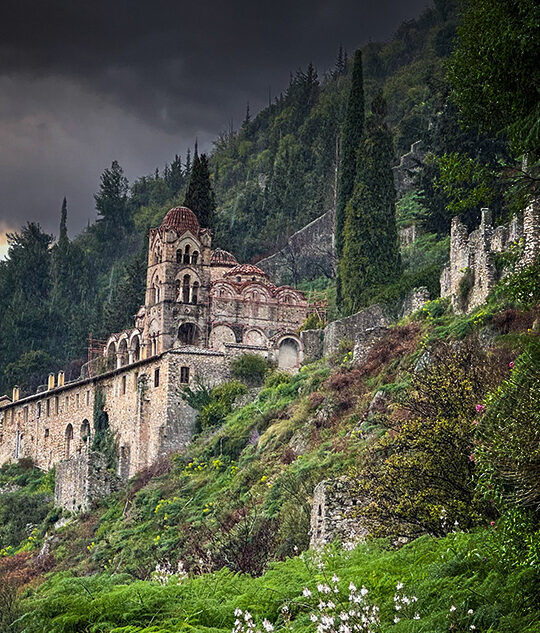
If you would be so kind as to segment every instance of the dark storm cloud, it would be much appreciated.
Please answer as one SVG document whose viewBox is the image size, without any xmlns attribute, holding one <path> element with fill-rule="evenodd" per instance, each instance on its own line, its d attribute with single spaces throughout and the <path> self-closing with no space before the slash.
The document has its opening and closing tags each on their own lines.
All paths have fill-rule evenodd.
<svg viewBox="0 0 540 633">
<path fill-rule="evenodd" d="M 26 218 L 39 219 L 49 228 L 56 219 L 59 198 L 68 193 L 78 229 L 92 213 L 92 193 L 96 188 L 100 170 L 117 157 L 131 177 L 150 171 L 199 137 L 205 147 L 232 118 L 238 123 L 249 100 L 254 111 L 266 103 L 270 86 L 275 95 L 287 85 L 289 72 L 312 61 L 322 71 L 331 66 L 340 41 L 351 51 L 367 41 L 388 38 L 402 20 L 417 16 L 429 0 L 358 0 L 273 2 L 138 0 L 3 0 L 0 19 L 0 163 L 0 221 L 12 225 Z"/>
</svg>

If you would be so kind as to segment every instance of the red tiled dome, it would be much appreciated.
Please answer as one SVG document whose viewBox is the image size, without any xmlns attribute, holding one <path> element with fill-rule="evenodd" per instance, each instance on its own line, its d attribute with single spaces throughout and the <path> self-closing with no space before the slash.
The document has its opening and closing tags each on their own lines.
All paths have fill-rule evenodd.
<svg viewBox="0 0 540 633">
<path fill-rule="evenodd" d="M 165 230 L 173 229 L 180 235 L 181 235 L 188 230 L 196 236 L 198 235 L 200 228 L 199 222 L 195 213 L 186 207 L 175 207 L 170 210 L 163 219 L 160 229 Z"/>
<path fill-rule="evenodd" d="M 229 252 L 218 248 L 213 251 L 211 257 L 210 264 L 218 266 L 237 266 L 238 262 L 234 256 Z"/>
<path fill-rule="evenodd" d="M 242 264 L 235 267 L 226 273 L 226 276 L 241 275 L 258 275 L 266 277 L 269 276 L 259 268 L 253 265 L 249 264 Z"/>
</svg>

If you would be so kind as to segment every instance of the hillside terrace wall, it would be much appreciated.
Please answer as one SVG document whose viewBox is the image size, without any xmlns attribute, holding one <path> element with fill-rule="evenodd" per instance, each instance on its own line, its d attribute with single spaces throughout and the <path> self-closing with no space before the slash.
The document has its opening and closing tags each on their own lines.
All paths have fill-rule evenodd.
<svg viewBox="0 0 540 633">
<path fill-rule="evenodd" d="M 323 276 L 333 277 L 335 273 L 336 260 L 334 234 L 335 210 L 331 209 L 292 235 L 288 240 L 286 245 L 276 253 L 257 262 L 257 266 L 263 270 L 272 278 L 283 284 L 291 283 L 295 284 L 302 280 L 309 280 Z"/>
</svg>

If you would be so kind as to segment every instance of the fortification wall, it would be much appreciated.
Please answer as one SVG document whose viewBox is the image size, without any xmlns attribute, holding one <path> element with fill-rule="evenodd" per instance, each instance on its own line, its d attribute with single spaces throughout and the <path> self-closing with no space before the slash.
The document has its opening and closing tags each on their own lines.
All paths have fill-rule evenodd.
<svg viewBox="0 0 540 633">
<path fill-rule="evenodd" d="M 282 284 L 290 283 L 295 284 L 302 280 L 309 280 L 323 276 L 333 277 L 335 273 L 336 257 L 335 253 L 334 234 L 335 210 L 331 209 L 292 235 L 288 240 L 286 246 L 273 255 L 257 262 L 257 266 L 266 272 L 271 278 Z"/>
<path fill-rule="evenodd" d="M 499 277 L 495 264 L 495 254 L 507 251 L 522 240 L 522 254 L 516 265 L 516 269 L 532 264 L 538 256 L 540 248 L 539 204 L 536 200 L 525 209 L 522 222 L 517 216 L 507 225 L 493 228 L 489 209 L 482 209 L 480 226 L 469 234 L 466 228 L 457 217 L 452 220 L 450 242 L 450 260 L 448 265 L 443 271 L 441 277 L 441 297 L 450 297 L 455 313 L 466 313 L 484 303 Z"/>
</svg>

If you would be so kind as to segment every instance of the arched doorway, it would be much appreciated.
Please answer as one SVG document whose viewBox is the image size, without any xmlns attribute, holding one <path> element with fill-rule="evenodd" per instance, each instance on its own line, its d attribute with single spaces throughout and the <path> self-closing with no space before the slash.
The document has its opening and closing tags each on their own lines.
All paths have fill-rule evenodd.
<svg viewBox="0 0 540 633">
<path fill-rule="evenodd" d="M 184 323 L 179 327 L 178 334 L 178 340 L 181 345 L 193 345 L 198 346 L 200 343 L 200 336 L 198 327 L 192 323 Z"/>
<path fill-rule="evenodd" d="M 280 342 L 278 352 L 278 367 L 284 370 L 297 368 L 299 364 L 299 345 L 297 341 L 291 337 L 287 337 Z"/>
<path fill-rule="evenodd" d="M 124 365 L 128 364 L 128 348 L 126 339 L 122 339 L 118 345 L 118 357 L 117 361 L 118 367 L 124 366 Z"/>
</svg>

